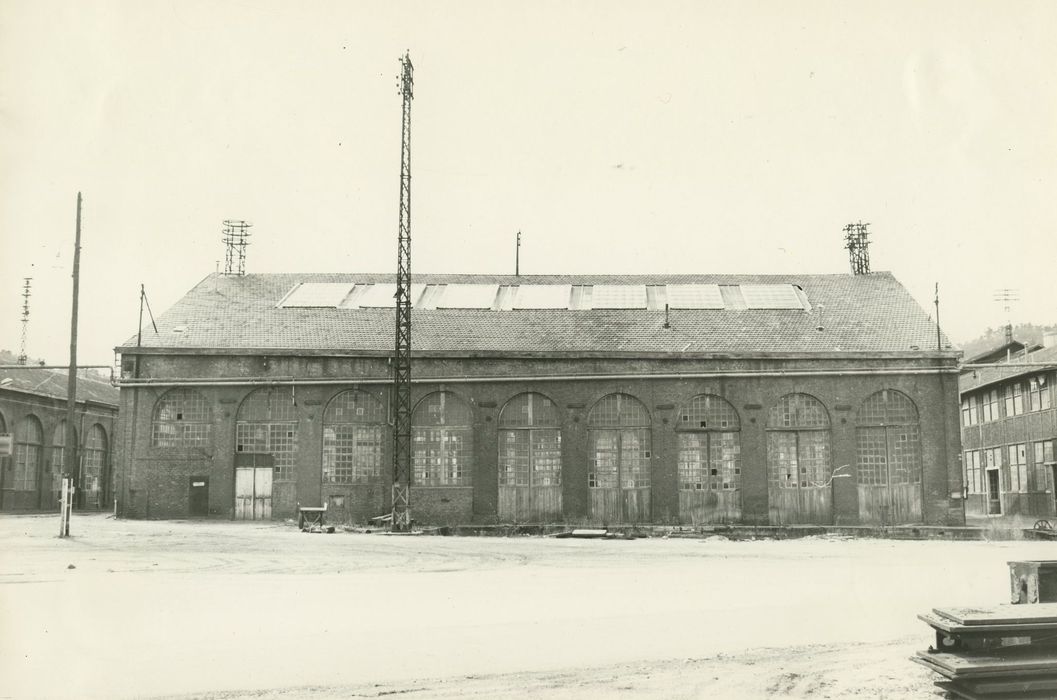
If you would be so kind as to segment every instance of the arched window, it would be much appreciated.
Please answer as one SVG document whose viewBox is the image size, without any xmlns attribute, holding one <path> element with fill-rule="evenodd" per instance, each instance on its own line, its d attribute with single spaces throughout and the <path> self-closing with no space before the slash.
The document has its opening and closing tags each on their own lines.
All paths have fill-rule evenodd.
<svg viewBox="0 0 1057 700">
<path fill-rule="evenodd" d="M 471 486 L 473 462 L 473 422 L 471 409 L 467 403 L 451 392 L 442 391 L 430 394 L 421 400 L 414 410 L 412 422 L 412 442 L 413 484 L 419 486 Z"/>
<path fill-rule="evenodd" d="M 868 396 L 860 407 L 856 425 L 857 441 L 857 475 L 859 485 L 881 485 L 918 484 L 921 480 L 920 434 L 918 412 L 912 400 L 904 394 L 896 390 L 886 389 Z"/>
<path fill-rule="evenodd" d="M 675 428 L 678 434 L 679 456 L 679 489 L 686 491 L 738 491 L 740 487 L 740 422 L 736 411 L 732 405 L 720 396 L 705 394 L 694 397 L 680 413 Z"/>
<path fill-rule="evenodd" d="M 772 506 L 779 510 L 779 524 L 794 522 L 827 523 L 831 517 L 831 505 L 830 492 L 832 472 L 828 412 L 819 400 L 807 394 L 793 393 L 781 397 L 769 410 L 767 426 L 768 434 L 768 471 Z"/>
<path fill-rule="evenodd" d="M 590 488 L 648 488 L 650 484 L 651 435 L 649 415 L 644 405 L 637 399 L 629 395 L 617 393 L 605 396 L 592 407 L 588 417 L 588 424 L 591 449 L 588 480 Z"/>
<path fill-rule="evenodd" d="M 238 410 L 236 421 L 236 453 L 257 454 L 271 454 L 274 460 L 272 479 L 276 482 L 293 480 L 297 453 L 298 413 L 294 402 L 292 389 L 276 387 L 256 389 L 244 399 Z"/>
<path fill-rule="evenodd" d="M 39 420 L 34 416 L 28 415 L 19 424 L 16 434 L 15 457 L 13 489 L 17 491 L 36 491 L 41 467 L 43 442 L 43 430 Z"/>
<path fill-rule="evenodd" d="M 168 392 L 159 400 L 154 412 L 152 427 L 152 443 L 153 447 L 172 448 L 208 448 L 212 442 L 212 409 L 204 396 L 191 388 L 177 388 Z"/>
<path fill-rule="evenodd" d="M 334 397 L 324 413 L 322 479 L 324 484 L 340 484 L 351 485 L 373 483 L 381 478 L 382 452 L 386 418 L 383 404 L 371 394 L 357 390 L 346 390 Z"/>
<path fill-rule="evenodd" d="M 88 433 L 83 452 L 83 462 L 84 468 L 82 488 L 86 504 L 98 507 L 103 505 L 104 493 L 104 477 L 108 462 L 107 456 L 108 446 L 108 440 L 104 428 L 98 424 L 94 424 Z"/>
<path fill-rule="evenodd" d="M 561 433 L 558 409 L 552 400 L 539 393 L 523 393 L 514 397 L 504 405 L 499 418 L 499 486 L 557 486 L 561 484 Z"/>
</svg>

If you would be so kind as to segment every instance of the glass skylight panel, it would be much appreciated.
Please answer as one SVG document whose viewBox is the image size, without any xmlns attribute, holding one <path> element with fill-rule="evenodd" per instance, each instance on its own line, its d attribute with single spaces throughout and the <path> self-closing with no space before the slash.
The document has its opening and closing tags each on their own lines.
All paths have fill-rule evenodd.
<svg viewBox="0 0 1057 700">
<path fill-rule="evenodd" d="M 365 308 L 395 308 L 395 302 L 396 284 L 357 284 L 352 294 L 346 300 L 342 307 L 350 309 Z M 414 307 L 425 286 L 421 284 L 411 284 L 411 302 Z"/>
<path fill-rule="evenodd" d="M 645 309 L 647 304 L 647 297 L 645 285 L 593 285 L 593 291 L 592 308 L 597 309 Z"/>
<path fill-rule="evenodd" d="M 570 285 L 520 285 L 513 304 L 513 309 L 568 309 L 570 299 Z"/>
<path fill-rule="evenodd" d="M 436 304 L 437 309 L 491 309 L 495 301 L 498 288 L 498 284 L 487 284 L 483 285 L 471 284 L 448 284 Z"/>
<path fill-rule="evenodd" d="M 723 309 L 725 305 L 718 285 L 710 284 L 667 284 L 667 302 L 670 309 Z"/>
<path fill-rule="evenodd" d="M 353 283 L 317 283 L 309 282 L 300 284 L 292 290 L 280 304 L 281 307 L 309 307 L 336 308 L 353 289 Z"/>
<path fill-rule="evenodd" d="M 740 286 L 747 307 L 751 309 L 804 309 L 803 305 L 795 288 L 789 284 L 744 284 Z"/>
</svg>

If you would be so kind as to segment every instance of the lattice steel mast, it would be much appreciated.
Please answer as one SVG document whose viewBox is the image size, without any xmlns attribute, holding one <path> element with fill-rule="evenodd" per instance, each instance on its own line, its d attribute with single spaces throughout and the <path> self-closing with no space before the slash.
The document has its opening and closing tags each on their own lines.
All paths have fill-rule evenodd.
<svg viewBox="0 0 1057 700">
<path fill-rule="evenodd" d="M 405 531 L 411 528 L 411 347 L 412 320 L 411 312 L 411 104 L 413 97 L 413 67 L 408 53 L 401 59 L 402 133 L 397 276 L 396 280 L 395 353 L 392 400 L 394 407 L 394 430 L 392 507 L 392 530 Z"/>
<path fill-rule="evenodd" d="M 869 245 L 868 238 L 869 234 L 868 229 L 869 224 L 860 222 L 855 224 L 849 224 L 844 227 L 845 239 L 845 246 L 848 251 L 852 274 L 857 275 L 870 273 Z"/>
<path fill-rule="evenodd" d="M 17 364 L 23 365 L 27 364 L 28 358 L 26 352 L 27 333 L 29 317 L 29 300 L 31 296 L 31 277 L 25 277 L 22 294 L 23 304 L 20 352 L 17 359 Z"/>
</svg>

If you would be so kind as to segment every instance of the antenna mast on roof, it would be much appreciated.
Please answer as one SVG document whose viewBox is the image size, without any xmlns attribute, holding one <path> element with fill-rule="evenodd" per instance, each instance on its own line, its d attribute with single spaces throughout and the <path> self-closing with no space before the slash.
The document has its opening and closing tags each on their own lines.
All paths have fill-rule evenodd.
<svg viewBox="0 0 1057 700">
<path fill-rule="evenodd" d="M 223 239 L 226 246 L 225 263 L 225 275 L 245 275 L 245 268 L 246 250 L 250 234 L 248 230 L 253 224 L 242 220 L 224 220 Z"/>
<path fill-rule="evenodd" d="M 407 51 L 401 60 L 402 131 L 397 275 L 396 279 L 395 356 L 393 382 L 394 427 L 393 472 L 391 525 L 393 531 L 408 531 L 411 527 L 411 368 L 411 185 L 411 104 L 413 97 L 413 67 Z"/>
<path fill-rule="evenodd" d="M 993 297 L 995 301 L 1002 303 L 1006 317 L 1005 336 L 1005 342 L 1007 345 L 1013 342 L 1012 324 L 1010 312 L 1012 303 L 1019 300 L 1019 290 L 1011 288 L 1003 288 L 995 290 Z"/>
<path fill-rule="evenodd" d="M 845 247 L 849 252 L 849 258 L 853 275 L 869 274 L 870 270 L 868 231 L 869 223 L 858 222 L 854 224 L 849 224 L 843 228 L 845 235 Z"/>
<path fill-rule="evenodd" d="M 31 277 L 25 277 L 22 294 L 23 300 L 21 341 L 20 350 L 17 360 L 17 364 L 23 365 L 27 365 L 26 345 L 29 314 L 29 300 L 31 296 Z"/>
</svg>

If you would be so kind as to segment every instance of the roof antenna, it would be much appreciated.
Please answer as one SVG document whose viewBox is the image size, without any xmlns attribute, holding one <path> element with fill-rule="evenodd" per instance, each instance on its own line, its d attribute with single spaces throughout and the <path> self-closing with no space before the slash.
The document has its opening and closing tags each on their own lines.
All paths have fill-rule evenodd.
<svg viewBox="0 0 1057 700">
<path fill-rule="evenodd" d="M 25 277 L 22 294 L 23 300 L 21 341 L 20 352 L 17 358 L 17 364 L 22 365 L 27 365 L 26 345 L 29 314 L 29 300 L 31 296 L 31 277 Z"/>
<path fill-rule="evenodd" d="M 245 274 L 245 267 L 246 249 L 250 234 L 248 230 L 253 224 L 242 220 L 224 220 L 223 241 L 226 245 L 225 270 L 225 275 L 237 275 L 241 276 Z"/>
<path fill-rule="evenodd" d="M 867 228 L 870 224 L 860 222 L 853 224 L 849 224 L 843 228 L 845 235 L 845 247 L 849 252 L 852 275 L 870 274 L 869 246 L 868 239 L 869 234 Z"/>
</svg>

